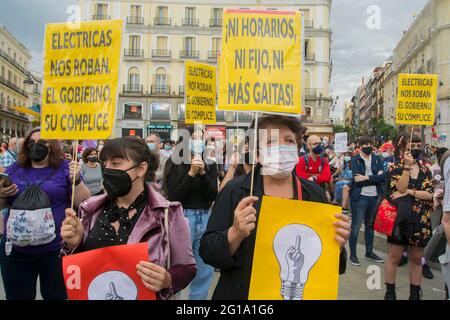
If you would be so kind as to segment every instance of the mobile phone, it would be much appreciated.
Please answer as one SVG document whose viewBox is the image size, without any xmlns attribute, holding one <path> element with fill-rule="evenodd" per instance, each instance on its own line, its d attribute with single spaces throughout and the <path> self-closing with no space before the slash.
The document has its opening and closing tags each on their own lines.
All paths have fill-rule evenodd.
<svg viewBox="0 0 450 320">
<path fill-rule="evenodd" d="M 6 174 L 0 173 L 0 180 L 3 180 L 4 182 L 4 187 L 8 187 L 12 185 L 12 182 L 10 176 Z"/>
</svg>

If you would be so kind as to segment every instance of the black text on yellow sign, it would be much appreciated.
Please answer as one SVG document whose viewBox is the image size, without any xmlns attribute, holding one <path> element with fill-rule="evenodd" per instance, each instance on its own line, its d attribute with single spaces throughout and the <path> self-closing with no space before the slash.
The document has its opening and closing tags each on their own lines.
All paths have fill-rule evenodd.
<svg viewBox="0 0 450 320">
<path fill-rule="evenodd" d="M 301 13 L 292 11 L 238 10 L 225 10 L 224 15 L 224 26 L 222 30 L 222 49 L 219 61 L 219 110 L 248 110 L 297 114 L 301 113 L 302 91 L 302 22 Z"/>
<path fill-rule="evenodd" d="M 189 61 L 185 61 L 185 103 L 186 107 L 185 122 L 188 124 L 200 123 L 205 124 L 216 124 L 216 71 L 215 67 L 205 64 Z"/>
<path fill-rule="evenodd" d="M 42 137 L 48 139 L 106 139 L 111 135 L 114 125 L 117 99 L 123 23 L 120 19 L 110 21 L 81 22 L 79 27 L 75 27 L 70 24 L 50 24 L 46 26 L 46 32 L 44 48 L 44 76 L 42 116 Z"/>
<path fill-rule="evenodd" d="M 398 80 L 397 104 L 396 117 L 396 123 L 399 124 L 422 125 L 434 126 L 438 83 L 438 75 L 420 74 L 400 74 Z"/>
</svg>

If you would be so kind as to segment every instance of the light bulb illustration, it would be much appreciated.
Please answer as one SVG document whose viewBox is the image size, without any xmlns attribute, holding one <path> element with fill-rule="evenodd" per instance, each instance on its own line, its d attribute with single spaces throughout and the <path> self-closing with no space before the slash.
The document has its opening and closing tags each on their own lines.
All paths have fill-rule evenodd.
<svg viewBox="0 0 450 320">
<path fill-rule="evenodd" d="M 280 229 L 275 236 L 273 244 L 275 254 L 280 265 L 281 291 L 281 295 L 284 300 L 302 300 L 305 285 L 308 280 L 308 276 L 310 271 L 320 257 L 322 252 L 322 242 L 319 236 L 314 230 L 307 226 L 302 224 L 290 224 Z"/>
</svg>

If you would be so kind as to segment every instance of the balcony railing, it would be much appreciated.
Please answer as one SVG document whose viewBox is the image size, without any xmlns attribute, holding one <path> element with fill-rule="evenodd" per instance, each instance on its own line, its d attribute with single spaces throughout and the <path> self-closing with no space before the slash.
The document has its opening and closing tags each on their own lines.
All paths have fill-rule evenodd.
<svg viewBox="0 0 450 320">
<path fill-rule="evenodd" d="M 305 88 L 305 93 L 304 93 L 306 98 L 315 98 L 319 96 L 319 92 L 320 90 L 316 88 Z"/>
<path fill-rule="evenodd" d="M 13 90 L 27 98 L 28 98 L 28 96 L 26 92 L 22 89 L 10 81 L 6 79 L 5 78 L 0 76 L 0 84 L 2 84 L 12 90 Z"/>
<path fill-rule="evenodd" d="M 108 15 L 93 15 L 92 18 L 92 20 L 110 20 L 110 16 Z"/>
<path fill-rule="evenodd" d="M 313 53 L 306 53 L 305 56 L 306 61 L 315 61 L 315 54 Z"/>
<path fill-rule="evenodd" d="M 23 67 L 15 60 L 11 57 L 4 51 L 0 49 L 0 57 L 4 58 L 6 60 L 13 65 L 23 73 L 27 76 L 31 75 L 30 74 L 30 72 L 28 71 Z"/>
<path fill-rule="evenodd" d="M 213 28 L 215 28 L 222 27 L 223 19 L 210 19 L 210 21 L 209 26 Z"/>
<path fill-rule="evenodd" d="M 199 24 L 199 19 L 189 18 L 183 18 L 182 21 L 182 25 L 185 26 L 198 26 Z"/>
<path fill-rule="evenodd" d="M 154 22 L 155 25 L 171 25 L 171 19 L 168 17 L 155 17 Z"/>
<path fill-rule="evenodd" d="M 123 93 L 126 94 L 143 94 L 143 85 L 137 84 L 124 84 L 123 87 Z"/>
<path fill-rule="evenodd" d="M 220 53 L 220 51 L 208 51 L 208 59 L 213 60 L 217 60 Z"/>
<path fill-rule="evenodd" d="M 142 49 L 124 49 L 124 55 L 125 57 L 142 58 L 144 57 L 144 50 Z"/>
<path fill-rule="evenodd" d="M 151 88 L 151 94 L 154 95 L 169 95 L 170 93 L 170 86 L 166 85 L 152 85 Z"/>
<path fill-rule="evenodd" d="M 136 25 L 143 25 L 144 23 L 144 17 L 132 16 L 127 16 L 127 24 Z"/>
<path fill-rule="evenodd" d="M 312 20 L 304 20 L 304 24 L 305 28 L 314 28 L 314 21 Z"/>
<path fill-rule="evenodd" d="M 185 93 L 185 87 L 186 86 L 182 85 L 180 86 L 179 87 L 179 95 L 184 95 Z"/>
<path fill-rule="evenodd" d="M 193 50 L 181 50 L 180 53 L 180 58 L 198 58 L 199 56 L 199 51 Z"/>
<path fill-rule="evenodd" d="M 152 50 L 152 57 L 155 58 L 171 58 L 171 50 L 161 49 L 154 49 L 156 50 Z"/>
<path fill-rule="evenodd" d="M 24 117 L 22 118 L 28 119 L 27 115 L 14 109 L 13 107 L 7 107 L 7 106 L 0 103 L 0 110 L 7 112 L 11 114 L 13 114 L 17 116 Z M 2 132 L 0 129 L 0 133 Z M 9 129 L 5 129 L 8 130 L 9 132 Z M 6 133 L 9 134 L 9 133 L 10 132 Z"/>
</svg>

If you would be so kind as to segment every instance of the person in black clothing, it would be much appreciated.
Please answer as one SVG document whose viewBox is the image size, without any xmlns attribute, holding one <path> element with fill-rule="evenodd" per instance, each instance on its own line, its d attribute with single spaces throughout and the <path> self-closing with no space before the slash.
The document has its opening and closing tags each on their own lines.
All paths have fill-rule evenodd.
<svg viewBox="0 0 450 320">
<path fill-rule="evenodd" d="M 205 145 L 203 131 L 201 130 L 194 131 L 193 127 L 189 127 L 190 138 L 185 141 L 181 139 L 175 149 L 174 153 L 166 162 L 163 179 L 163 185 L 164 193 L 170 201 L 179 201 L 182 205 L 184 209 L 184 213 L 189 222 L 191 233 L 192 246 L 197 266 L 197 273 L 189 288 L 190 292 L 188 297 L 192 300 L 206 300 L 214 271 L 212 267 L 205 264 L 198 254 L 200 245 L 200 240 L 205 230 L 210 214 L 209 210 L 217 195 L 218 185 L 218 173 L 216 163 L 209 161 L 205 164 L 204 157 Z M 177 155 L 183 157 L 183 150 L 189 150 L 191 156 L 187 157 L 188 163 L 183 163 L 177 164 Z M 181 151 L 179 147 L 183 147 Z"/>
<path fill-rule="evenodd" d="M 250 196 L 251 173 L 237 178 L 229 182 L 219 194 L 214 204 L 206 232 L 202 238 L 200 246 L 200 255 L 206 263 L 221 270 L 221 275 L 212 299 L 239 300 L 248 299 L 248 295 L 256 237 L 257 217 L 260 210 L 263 195 L 292 199 L 301 199 L 307 201 L 326 203 L 327 199 L 323 190 L 313 182 L 295 177 L 294 169 L 298 159 L 298 151 L 301 145 L 301 123 L 297 118 L 281 116 L 267 116 L 259 120 L 259 128 L 261 129 L 259 139 L 259 165 L 255 168 L 254 179 L 254 195 Z M 336 239 L 343 248 L 349 236 L 350 226 L 348 218 L 341 214 L 336 214 L 339 221 L 335 223 L 336 228 Z M 340 270 L 345 269 L 345 250 L 342 250 L 341 258 L 343 263 Z"/>
</svg>

